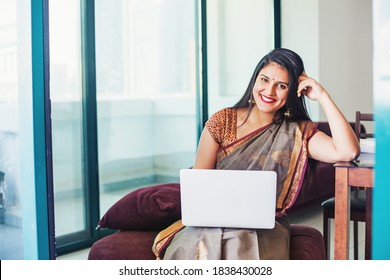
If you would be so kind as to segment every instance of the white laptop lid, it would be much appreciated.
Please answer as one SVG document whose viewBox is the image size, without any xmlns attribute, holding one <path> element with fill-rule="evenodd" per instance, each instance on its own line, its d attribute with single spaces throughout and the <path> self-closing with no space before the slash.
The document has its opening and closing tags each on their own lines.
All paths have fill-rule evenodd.
<svg viewBox="0 0 390 280">
<path fill-rule="evenodd" d="M 181 169 L 180 174 L 182 221 L 184 225 L 191 226 L 214 227 L 248 228 L 269 229 L 274 228 L 275 224 L 276 190 L 277 177 L 275 171 L 233 170 L 199 169 Z"/>
</svg>

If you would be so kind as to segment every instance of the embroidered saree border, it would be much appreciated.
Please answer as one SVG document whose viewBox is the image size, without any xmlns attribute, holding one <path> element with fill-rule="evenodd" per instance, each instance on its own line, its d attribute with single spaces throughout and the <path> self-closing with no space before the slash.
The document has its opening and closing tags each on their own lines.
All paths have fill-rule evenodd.
<svg viewBox="0 0 390 280">
<path fill-rule="evenodd" d="M 156 260 L 160 260 L 160 257 L 161 253 L 170 242 L 177 232 L 184 228 L 184 225 L 182 224 L 182 220 L 177 221 L 167 228 L 158 233 L 154 240 L 153 247 L 152 245 L 152 250 L 156 257 Z"/>
</svg>

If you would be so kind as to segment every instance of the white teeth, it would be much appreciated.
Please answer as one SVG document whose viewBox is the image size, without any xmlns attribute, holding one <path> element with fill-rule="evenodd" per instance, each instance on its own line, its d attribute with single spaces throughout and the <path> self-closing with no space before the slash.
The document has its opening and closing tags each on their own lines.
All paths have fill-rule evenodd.
<svg viewBox="0 0 390 280">
<path fill-rule="evenodd" d="M 266 101 L 270 101 L 269 102 L 274 100 L 272 99 L 267 97 L 263 95 L 262 94 L 262 98 Z"/>
</svg>

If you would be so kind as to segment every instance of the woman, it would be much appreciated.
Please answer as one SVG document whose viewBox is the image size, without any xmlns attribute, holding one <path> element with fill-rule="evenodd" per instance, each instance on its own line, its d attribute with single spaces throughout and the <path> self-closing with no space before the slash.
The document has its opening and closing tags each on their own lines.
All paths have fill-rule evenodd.
<svg viewBox="0 0 390 280">
<path fill-rule="evenodd" d="M 300 190 L 309 158 L 325 162 L 349 161 L 355 159 L 360 153 L 358 141 L 350 125 L 323 87 L 316 81 L 305 74 L 302 59 L 293 51 L 280 48 L 270 52 L 257 65 L 243 97 L 231 108 L 226 108 L 215 113 L 207 122 L 200 139 L 194 167 L 201 169 L 246 169 L 275 170 L 278 176 L 277 195 L 276 224 L 274 229 L 269 230 L 185 227 L 179 221 L 157 236 L 153 248 L 157 258 L 172 259 L 289 259 L 290 228 L 284 212 L 292 206 Z M 304 96 L 320 103 L 327 117 L 331 131 L 332 138 L 317 130 L 316 123 L 311 122 L 305 106 Z"/>
</svg>

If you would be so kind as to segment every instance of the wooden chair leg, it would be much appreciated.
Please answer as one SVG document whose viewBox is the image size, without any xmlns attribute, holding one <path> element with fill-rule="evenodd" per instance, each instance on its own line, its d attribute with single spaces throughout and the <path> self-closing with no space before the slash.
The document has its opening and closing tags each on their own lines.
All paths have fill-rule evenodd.
<svg viewBox="0 0 390 280">
<path fill-rule="evenodd" d="M 371 257 L 371 253 L 372 233 L 372 189 L 367 187 L 366 192 L 366 213 L 365 234 L 365 259 L 370 261 Z"/>
<path fill-rule="evenodd" d="M 355 221 L 353 223 L 353 237 L 354 255 L 354 259 L 357 260 L 359 259 L 358 246 L 359 248 L 358 231 L 358 223 L 359 222 Z"/>
<path fill-rule="evenodd" d="M 326 253 L 326 257 L 329 261 L 330 257 L 330 240 L 329 227 L 329 223 L 328 214 L 326 210 L 324 210 L 323 213 L 323 234 L 325 246 Z"/>
</svg>

